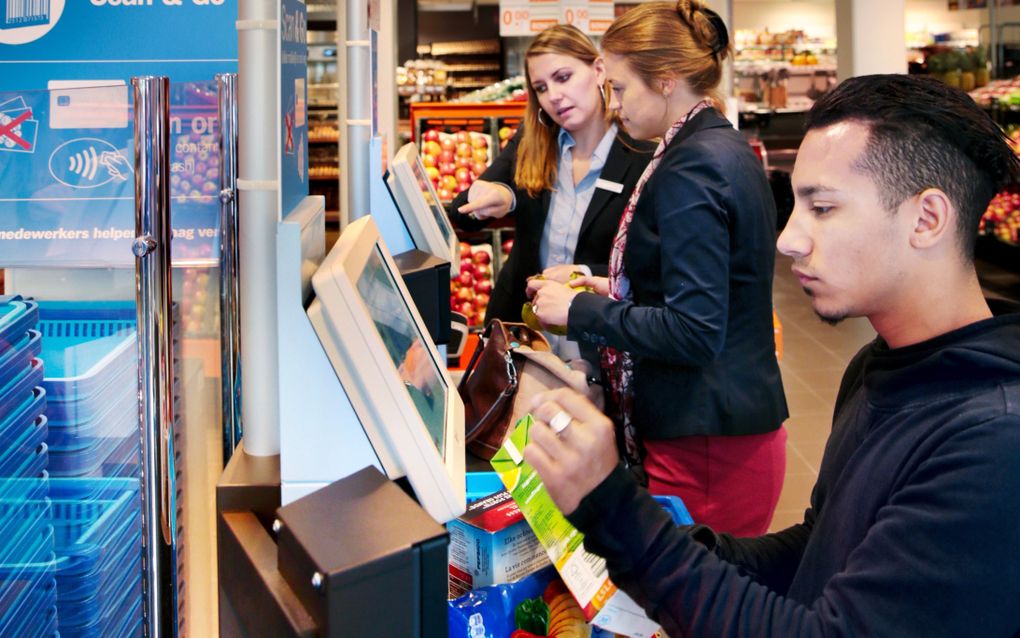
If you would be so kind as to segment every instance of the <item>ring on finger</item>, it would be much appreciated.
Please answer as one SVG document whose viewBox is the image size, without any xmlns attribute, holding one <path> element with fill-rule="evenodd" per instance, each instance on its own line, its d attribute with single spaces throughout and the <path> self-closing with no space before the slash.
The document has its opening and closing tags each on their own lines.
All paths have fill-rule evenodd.
<svg viewBox="0 0 1020 638">
<path fill-rule="evenodd" d="M 569 426 L 573 419 L 570 414 L 563 410 L 560 410 L 557 414 L 553 416 L 549 423 L 550 428 L 558 435 Z"/>
</svg>

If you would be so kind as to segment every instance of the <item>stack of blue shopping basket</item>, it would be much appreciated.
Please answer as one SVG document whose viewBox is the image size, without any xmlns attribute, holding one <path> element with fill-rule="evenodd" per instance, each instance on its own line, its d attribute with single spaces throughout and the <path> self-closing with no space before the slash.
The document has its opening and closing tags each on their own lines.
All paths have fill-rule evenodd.
<svg viewBox="0 0 1020 638">
<path fill-rule="evenodd" d="M 138 476 L 139 450 L 137 371 L 136 313 L 134 304 L 129 302 L 64 302 L 40 301 L 39 329 L 42 334 L 42 356 L 46 371 L 43 383 L 47 396 L 46 414 L 49 420 L 50 474 L 54 477 Z"/>
<path fill-rule="evenodd" d="M 42 342 L 38 328 L 39 313 L 37 303 L 14 296 L 0 297 L 0 637 L 15 636 L 29 638 L 54 635 L 57 628 L 57 609 L 56 567 L 48 473 L 47 418 L 44 414 L 46 394 L 42 387 L 43 365 L 39 357 Z"/>
<path fill-rule="evenodd" d="M 39 324 L 45 373 L 42 382 L 47 398 L 50 496 L 56 555 L 57 615 L 60 636 L 77 638 L 135 636 L 141 632 L 141 514 L 139 484 L 140 452 L 136 312 L 133 302 L 86 302 L 39 301 Z"/>
</svg>

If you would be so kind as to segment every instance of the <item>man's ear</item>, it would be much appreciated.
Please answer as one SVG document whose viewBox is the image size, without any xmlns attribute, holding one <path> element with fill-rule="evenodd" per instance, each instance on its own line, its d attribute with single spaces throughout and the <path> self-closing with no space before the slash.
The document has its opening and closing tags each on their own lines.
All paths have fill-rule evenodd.
<svg viewBox="0 0 1020 638">
<path fill-rule="evenodd" d="M 910 243 L 912 247 L 922 249 L 931 248 L 954 237 L 955 218 L 959 214 L 952 202 L 942 190 L 935 188 L 930 188 L 913 197 L 914 205 L 912 209 L 914 217 L 914 225 L 910 237 Z"/>
</svg>

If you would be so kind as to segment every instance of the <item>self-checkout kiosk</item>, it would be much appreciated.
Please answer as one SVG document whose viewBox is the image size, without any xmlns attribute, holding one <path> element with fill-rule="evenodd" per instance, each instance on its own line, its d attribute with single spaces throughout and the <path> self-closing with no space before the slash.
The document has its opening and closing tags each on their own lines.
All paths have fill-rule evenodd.
<svg viewBox="0 0 1020 638">
<path fill-rule="evenodd" d="M 444 319 L 449 333 L 449 264 L 458 263 L 456 238 L 428 180 L 408 180 L 420 162 L 412 146 L 391 165 L 387 183 L 374 171 L 372 214 L 350 222 L 328 254 L 325 249 L 325 213 L 322 198 L 309 197 L 277 226 L 277 305 L 281 451 L 277 473 L 251 456 L 230 464 L 218 488 L 220 571 L 227 592 L 246 586 L 247 596 L 220 596 L 225 628 L 256 630 L 263 635 L 315 635 L 339 636 L 365 633 L 374 626 L 380 635 L 446 636 L 447 535 L 442 525 L 465 510 L 465 458 L 463 405 L 448 372 L 434 324 Z M 252 499 L 261 505 L 253 511 L 229 511 Z M 244 543 L 245 533 L 262 541 Z M 419 310 L 433 303 L 428 318 Z M 390 242 L 402 251 L 393 255 Z"/>
</svg>

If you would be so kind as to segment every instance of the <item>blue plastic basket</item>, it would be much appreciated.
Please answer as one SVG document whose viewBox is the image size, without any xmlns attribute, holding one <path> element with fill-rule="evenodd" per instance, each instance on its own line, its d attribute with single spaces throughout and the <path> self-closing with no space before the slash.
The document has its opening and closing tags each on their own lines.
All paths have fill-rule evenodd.
<svg viewBox="0 0 1020 638">
<path fill-rule="evenodd" d="M 93 573 L 97 565 L 103 565 L 104 558 L 117 552 L 116 543 L 126 538 L 132 541 L 141 541 L 139 486 L 137 479 L 52 479 L 50 487 L 56 550 L 58 555 L 58 578 Z"/>
<path fill-rule="evenodd" d="M 40 359 L 32 359 L 27 365 L 9 379 L 6 384 L 0 384 L 0 422 L 27 398 L 32 396 L 32 388 L 41 385 L 43 377 L 43 365 Z"/>
<path fill-rule="evenodd" d="M 29 329 L 34 328 L 38 320 L 38 304 L 33 301 L 25 300 L 19 296 L 0 296 L 0 354 L 18 342 Z"/>
<path fill-rule="evenodd" d="M 503 489 L 504 487 L 496 472 L 467 472 L 466 477 L 466 501 L 471 502 L 483 498 Z M 652 496 L 668 512 L 677 525 L 689 525 L 694 523 L 681 498 L 674 496 Z"/>
<path fill-rule="evenodd" d="M 14 565 L 0 565 L 0 636 L 21 638 L 53 636 L 57 628 L 56 603 L 56 582 L 53 576 L 55 568 L 55 558 L 51 549 L 43 561 Z"/>
<path fill-rule="evenodd" d="M 39 308 L 39 329 L 43 337 L 44 360 L 47 368 L 46 386 L 53 402 L 86 400 L 104 387 L 110 379 L 104 375 L 119 373 L 136 359 L 136 312 L 133 302 L 77 302 L 43 301 Z"/>
<path fill-rule="evenodd" d="M 137 403 L 138 389 L 137 367 L 133 356 L 129 359 L 121 359 L 113 362 L 112 367 L 100 373 L 95 379 L 103 383 L 92 386 L 92 394 L 69 401 L 66 395 L 56 398 L 51 395 L 53 391 L 61 392 L 61 386 L 50 374 L 49 369 L 42 385 L 51 393 L 47 409 L 47 413 L 51 420 L 60 425 L 72 425 L 90 421 L 110 404 L 132 399 Z M 44 338 L 44 356 L 46 347 Z"/>
<path fill-rule="evenodd" d="M 109 439 L 119 439 L 138 430 L 138 412 L 137 393 L 123 392 L 120 396 L 105 403 L 95 410 L 82 410 L 76 420 L 70 421 L 62 420 L 56 415 L 60 412 L 53 409 L 54 405 L 47 394 L 46 412 L 50 425 L 50 438 L 48 442 L 55 450 L 64 452 L 85 451 Z"/>
<path fill-rule="evenodd" d="M 47 582 L 39 582 L 29 589 L 23 589 L 19 600 L 14 601 L 14 606 L 8 614 L 0 614 L 0 636 L 23 638 L 50 638 L 57 636 L 56 583 L 52 578 Z"/>
<path fill-rule="evenodd" d="M 0 476 L 6 478 L 34 478 L 31 476 L 23 476 L 18 473 L 25 465 L 25 459 L 43 453 L 47 447 L 45 443 L 48 429 L 45 415 L 39 415 L 29 426 L 23 429 L 21 437 L 10 444 L 0 448 Z"/>
<path fill-rule="evenodd" d="M 49 452 L 49 464 L 47 468 L 54 477 L 68 478 L 123 477 L 137 477 L 140 465 L 140 442 L 136 428 L 135 433 L 118 439 L 108 439 L 85 450 L 63 451 L 56 451 L 51 448 Z"/>
<path fill-rule="evenodd" d="M 141 560 L 141 517 L 138 481 L 131 479 L 54 479 L 51 486 L 54 530 L 56 537 L 59 630 L 62 636 L 114 636 L 111 627 L 122 622 L 121 611 L 131 597 L 140 598 Z"/>
<path fill-rule="evenodd" d="M 0 385 L 4 385 L 14 376 L 20 373 L 29 363 L 32 359 L 40 354 L 42 345 L 41 334 L 38 330 L 29 330 L 10 348 L 0 353 Z"/>
<path fill-rule="evenodd" d="M 0 527 L 6 541 L 0 549 L 0 565 L 32 563 L 43 559 L 53 550 L 54 544 L 53 528 L 49 523 L 51 512 L 49 501 L 45 497 L 39 500 L 23 501 L 0 501 Z"/>
<path fill-rule="evenodd" d="M 5 418 L 0 418 L 0 450 L 10 445 L 22 435 L 23 431 L 31 426 L 37 416 L 43 414 L 46 402 L 46 395 L 44 390 L 37 386 L 15 407 L 8 412 Z"/>
<path fill-rule="evenodd" d="M 16 457 L 11 466 L 11 477 L 0 477 L 0 500 L 8 500 L 19 496 L 9 492 L 16 489 L 10 486 L 17 481 L 37 481 L 47 476 L 46 471 L 49 460 L 48 446 L 42 442 L 32 454 L 21 457 Z"/>
<path fill-rule="evenodd" d="M 469 503 L 493 494 L 503 489 L 504 485 L 496 472 L 466 472 L 466 499 Z"/>
<path fill-rule="evenodd" d="M 60 638 L 117 638 L 141 635 L 141 606 L 142 602 L 141 575 L 141 563 L 132 577 L 132 583 L 117 594 L 116 606 L 92 618 L 88 622 L 77 624 L 69 624 L 58 602 L 58 613 Z"/>
</svg>

